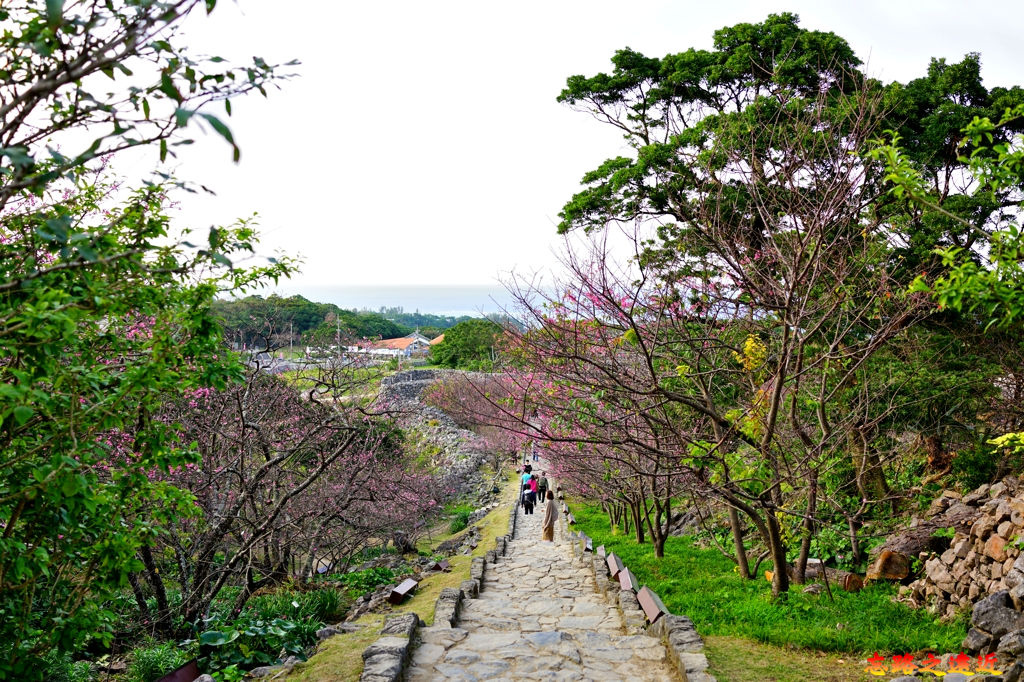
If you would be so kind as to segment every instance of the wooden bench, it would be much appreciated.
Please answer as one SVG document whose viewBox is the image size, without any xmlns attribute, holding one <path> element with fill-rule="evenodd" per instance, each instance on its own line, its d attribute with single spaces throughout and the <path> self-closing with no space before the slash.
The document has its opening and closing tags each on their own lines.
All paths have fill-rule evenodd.
<svg viewBox="0 0 1024 682">
<path fill-rule="evenodd" d="M 618 574 L 618 577 L 621 589 L 626 590 L 630 590 L 636 593 L 640 588 L 638 580 L 628 567 L 624 567 Z"/>
<path fill-rule="evenodd" d="M 616 579 L 620 571 L 624 569 L 623 561 L 613 552 L 608 555 L 606 561 L 611 578 Z"/>
<path fill-rule="evenodd" d="M 432 564 L 428 566 L 428 570 L 445 571 L 447 572 L 451 570 L 450 563 L 446 560 L 440 560 L 442 561 L 437 561 Z"/>
<path fill-rule="evenodd" d="M 406 579 L 392 590 L 387 601 L 393 605 L 398 605 L 417 587 L 418 583 L 412 579 Z"/>
<path fill-rule="evenodd" d="M 649 623 L 653 624 L 663 615 L 668 613 L 667 609 L 660 598 L 649 587 L 645 586 L 637 593 L 638 600 L 642 608 Z"/>
</svg>

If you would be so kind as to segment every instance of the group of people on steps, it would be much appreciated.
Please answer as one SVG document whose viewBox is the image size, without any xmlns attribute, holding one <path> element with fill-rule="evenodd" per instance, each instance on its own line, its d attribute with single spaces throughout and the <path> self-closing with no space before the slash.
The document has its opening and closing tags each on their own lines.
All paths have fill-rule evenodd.
<svg viewBox="0 0 1024 682">
<path fill-rule="evenodd" d="M 554 526 L 558 513 L 554 495 L 544 471 L 541 471 L 539 476 L 532 471 L 532 466 L 527 460 L 520 468 L 521 495 L 520 501 L 524 509 L 524 514 L 533 514 L 537 504 L 544 504 L 544 518 L 542 524 L 542 541 L 553 541 Z"/>
</svg>

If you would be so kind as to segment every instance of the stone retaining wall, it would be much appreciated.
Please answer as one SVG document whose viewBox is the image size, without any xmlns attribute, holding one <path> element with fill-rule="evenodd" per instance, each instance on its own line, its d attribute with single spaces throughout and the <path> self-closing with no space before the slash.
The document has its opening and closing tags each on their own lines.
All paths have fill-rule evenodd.
<svg viewBox="0 0 1024 682">
<path fill-rule="evenodd" d="M 359 682 L 399 682 L 403 677 L 409 661 L 410 645 L 416 631 L 422 624 L 415 612 L 390 618 L 386 621 L 381 637 L 363 651 L 364 669 Z M 469 579 L 462 582 L 459 588 L 443 588 L 435 604 L 433 626 L 456 627 L 463 600 L 479 598 L 487 563 L 494 563 L 499 556 L 504 556 L 515 528 L 516 509 L 513 505 L 509 527 L 510 534 L 495 539 L 495 548 L 487 552 L 485 556 L 472 559 Z"/>
<path fill-rule="evenodd" d="M 689 617 L 666 613 L 649 625 L 635 593 L 630 589 L 621 589 L 619 584 L 610 577 L 607 562 L 601 557 L 586 550 L 586 542 L 577 537 L 571 543 L 575 558 L 593 572 L 597 593 L 620 610 L 628 634 L 643 634 L 660 639 L 666 647 L 670 658 L 684 682 L 717 682 L 708 671 L 709 664 L 703 650 L 703 641 Z M 564 514 L 559 514 L 562 527 L 568 537 L 569 531 Z"/>
<path fill-rule="evenodd" d="M 382 630 L 382 637 L 365 649 L 362 655 L 364 667 L 359 682 L 397 682 L 401 680 L 410 655 L 410 648 L 413 636 L 421 623 L 417 614 L 410 613 L 388 618 Z"/>
<path fill-rule="evenodd" d="M 988 596 L 1024 583 L 1024 565 L 1015 565 L 1022 552 L 1017 545 L 1024 530 L 1024 490 L 1019 493 L 1016 479 L 1009 478 L 1002 482 L 983 486 L 963 497 L 948 491 L 935 503 L 949 506 L 960 505 L 977 508 L 979 513 L 969 527 L 957 529 L 947 550 L 940 554 L 924 555 L 924 575 L 902 590 L 902 598 L 914 607 L 927 606 L 932 613 L 947 618 L 953 618 L 959 610 L 971 608 L 974 603 Z"/>
</svg>

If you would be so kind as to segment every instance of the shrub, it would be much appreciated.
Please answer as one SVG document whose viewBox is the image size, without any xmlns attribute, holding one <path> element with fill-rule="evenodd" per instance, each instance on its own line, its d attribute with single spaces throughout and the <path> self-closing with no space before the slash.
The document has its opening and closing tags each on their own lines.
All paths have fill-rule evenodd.
<svg viewBox="0 0 1024 682">
<path fill-rule="evenodd" d="M 263 595 L 252 598 L 247 605 L 244 613 L 247 617 L 257 620 L 271 621 L 276 618 L 282 618 L 299 621 L 310 619 L 318 621 L 325 621 L 342 614 L 348 608 L 342 595 L 337 589 L 326 588 L 302 592 L 283 588 L 272 594 Z"/>
<path fill-rule="evenodd" d="M 983 446 L 964 448 L 952 459 L 951 470 L 952 477 L 963 490 L 972 490 L 985 483 L 990 482 L 996 471 L 996 457 L 991 448 Z"/>
<path fill-rule="evenodd" d="M 361 594 L 372 591 L 377 587 L 388 584 L 394 581 L 396 576 L 393 570 L 385 567 L 376 567 L 346 574 L 340 577 L 340 581 L 349 587 L 350 591 Z"/>
<path fill-rule="evenodd" d="M 41 661 L 45 672 L 45 679 L 49 682 L 89 682 L 93 679 L 91 670 L 88 661 L 73 662 L 69 653 L 54 650 L 43 656 Z"/>
<path fill-rule="evenodd" d="M 458 511 L 451 521 L 449 527 L 449 533 L 457 533 L 465 529 L 468 525 L 470 512 L 466 511 Z"/>
<path fill-rule="evenodd" d="M 133 653 L 131 662 L 127 668 L 125 682 L 151 682 L 183 665 L 193 658 L 193 651 L 191 647 L 183 648 L 173 642 L 166 642 L 149 647 L 136 649 Z"/>
</svg>

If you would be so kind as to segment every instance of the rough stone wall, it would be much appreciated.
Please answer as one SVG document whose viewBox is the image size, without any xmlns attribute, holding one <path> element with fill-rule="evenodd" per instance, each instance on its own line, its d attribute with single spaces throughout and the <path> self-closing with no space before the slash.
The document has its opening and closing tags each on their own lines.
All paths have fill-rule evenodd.
<svg viewBox="0 0 1024 682">
<path fill-rule="evenodd" d="M 962 505 L 975 508 L 979 513 L 968 528 L 957 530 L 948 549 L 940 554 L 921 554 L 924 564 L 924 576 L 902 589 L 902 596 L 913 607 L 927 606 L 936 615 L 952 618 L 958 610 L 970 607 L 981 599 L 1024 583 L 1024 573 L 1014 566 L 1022 550 L 1015 544 L 1024 532 L 1024 492 L 1015 478 L 1009 477 L 1000 483 L 982 486 L 964 497 L 948 491 L 933 506 L 953 506 Z"/>
<path fill-rule="evenodd" d="M 462 428 L 445 412 L 422 403 L 419 398 L 425 388 L 435 382 L 463 373 L 457 370 L 407 370 L 382 379 L 378 404 L 393 412 L 403 428 L 416 433 L 427 443 L 437 447 L 438 453 L 430 462 L 440 476 L 439 484 L 450 497 L 469 496 L 481 507 L 490 502 L 491 484 L 478 471 L 486 455 L 475 445 L 479 440 L 473 432 Z"/>
</svg>

